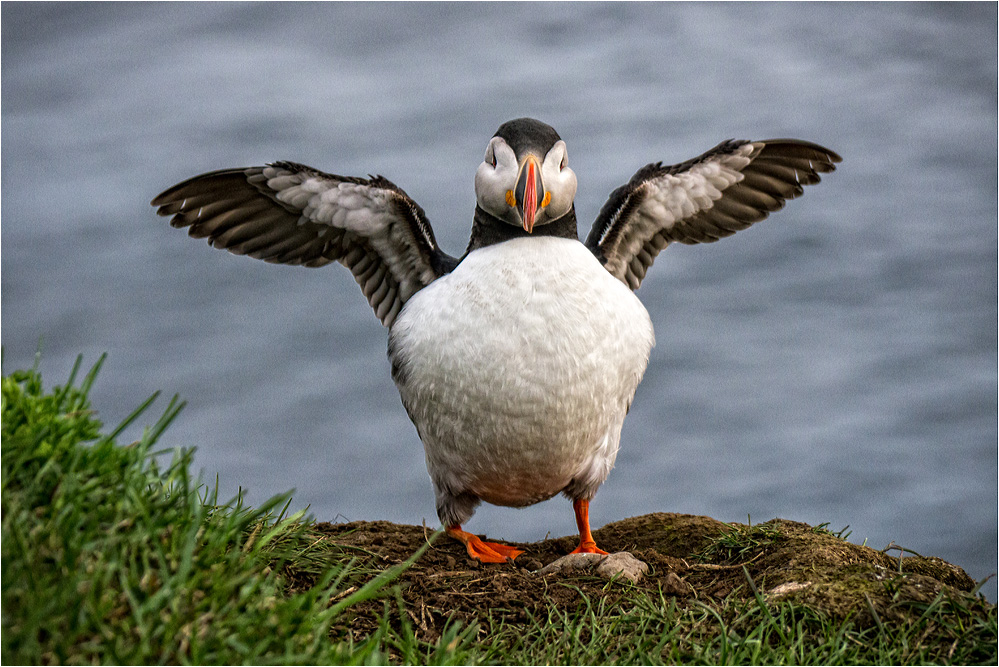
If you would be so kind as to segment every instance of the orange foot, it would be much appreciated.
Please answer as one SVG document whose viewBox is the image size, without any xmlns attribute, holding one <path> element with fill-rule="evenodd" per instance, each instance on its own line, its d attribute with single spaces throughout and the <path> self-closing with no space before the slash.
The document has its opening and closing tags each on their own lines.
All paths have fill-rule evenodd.
<svg viewBox="0 0 999 667">
<path fill-rule="evenodd" d="M 508 545 L 484 541 L 472 534 L 462 530 L 460 525 L 449 526 L 444 530 L 448 535 L 462 542 L 471 558 L 486 563 L 504 563 L 515 558 L 524 552 Z"/>
<path fill-rule="evenodd" d="M 604 551 L 597 547 L 594 541 L 590 540 L 589 542 L 581 541 L 578 547 L 569 553 L 573 554 L 590 553 L 608 555 L 608 552 Z"/>
<path fill-rule="evenodd" d="M 580 538 L 580 543 L 578 547 L 570 553 L 591 553 L 608 555 L 608 552 L 602 550 L 597 547 L 592 537 L 589 525 L 588 514 L 589 500 L 580 499 L 573 502 L 573 507 Z"/>
</svg>

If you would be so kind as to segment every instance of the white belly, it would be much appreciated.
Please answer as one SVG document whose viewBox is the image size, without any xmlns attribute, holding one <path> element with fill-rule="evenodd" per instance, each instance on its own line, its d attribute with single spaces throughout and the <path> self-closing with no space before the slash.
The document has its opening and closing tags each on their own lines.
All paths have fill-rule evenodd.
<svg viewBox="0 0 999 667">
<path fill-rule="evenodd" d="M 405 305 L 390 331 L 390 351 L 397 387 L 425 446 L 427 463 L 445 523 L 465 521 L 471 513 L 447 507 L 464 494 L 498 505 L 523 506 L 544 500 L 564 490 L 574 497 L 592 497 L 613 466 L 625 414 L 646 367 L 654 336 L 648 313 L 635 295 L 603 268 L 589 250 L 575 240 L 524 237 L 471 252 L 454 271 L 415 294 Z"/>
</svg>

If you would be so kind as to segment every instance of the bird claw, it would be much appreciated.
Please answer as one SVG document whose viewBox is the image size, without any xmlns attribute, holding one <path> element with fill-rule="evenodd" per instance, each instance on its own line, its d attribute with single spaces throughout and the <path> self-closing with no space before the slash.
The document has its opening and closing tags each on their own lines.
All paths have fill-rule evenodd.
<svg viewBox="0 0 999 667">
<path fill-rule="evenodd" d="M 608 552 L 602 550 L 597 547 L 594 541 L 581 541 L 578 547 L 569 553 L 574 554 L 590 553 L 595 554 L 608 555 Z"/>
<path fill-rule="evenodd" d="M 458 527 L 450 527 L 446 530 L 447 534 L 463 543 L 469 556 L 474 560 L 478 560 L 484 563 L 505 563 L 513 560 L 524 552 L 511 546 L 493 542 L 486 542 L 474 535 L 462 530 Z"/>
</svg>

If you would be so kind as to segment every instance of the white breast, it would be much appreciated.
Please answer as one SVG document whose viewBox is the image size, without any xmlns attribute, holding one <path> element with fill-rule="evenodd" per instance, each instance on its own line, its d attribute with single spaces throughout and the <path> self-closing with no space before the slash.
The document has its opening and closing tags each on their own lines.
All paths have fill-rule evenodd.
<svg viewBox="0 0 999 667">
<path fill-rule="evenodd" d="M 625 285 L 610 275 L 579 241 L 551 238 L 520 238 L 472 251 L 452 273 L 440 278 L 416 294 L 406 304 L 390 331 L 390 351 L 397 387 L 425 445 L 428 468 L 438 493 L 438 507 L 447 513 L 449 501 L 468 494 L 494 504 L 514 506 L 533 504 L 565 490 L 572 497 L 592 497 L 613 466 L 624 417 L 645 369 L 654 338 L 651 322 L 643 305 Z M 445 523 L 467 521 L 470 510 L 445 518 Z"/>
</svg>

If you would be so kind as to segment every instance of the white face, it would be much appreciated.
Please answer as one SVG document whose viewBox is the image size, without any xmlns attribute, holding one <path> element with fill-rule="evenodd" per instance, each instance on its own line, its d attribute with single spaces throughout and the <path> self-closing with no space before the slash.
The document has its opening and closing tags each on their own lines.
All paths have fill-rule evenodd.
<svg viewBox="0 0 999 667">
<path fill-rule="evenodd" d="M 478 167 L 475 178 L 475 188 L 478 205 L 485 211 L 506 222 L 529 230 L 524 220 L 523 186 L 518 191 L 518 182 L 532 159 L 540 175 L 541 190 L 537 195 L 539 202 L 534 219 L 533 226 L 543 225 L 566 214 L 571 208 L 577 188 L 577 177 L 567 164 L 567 152 L 565 142 L 558 140 L 544 157 L 531 154 L 523 155 L 519 161 L 513 150 L 502 137 L 493 137 L 488 144 L 482 164 Z"/>
</svg>

